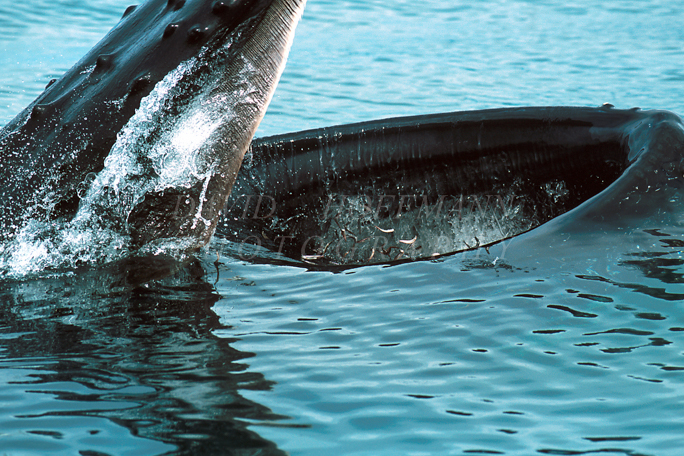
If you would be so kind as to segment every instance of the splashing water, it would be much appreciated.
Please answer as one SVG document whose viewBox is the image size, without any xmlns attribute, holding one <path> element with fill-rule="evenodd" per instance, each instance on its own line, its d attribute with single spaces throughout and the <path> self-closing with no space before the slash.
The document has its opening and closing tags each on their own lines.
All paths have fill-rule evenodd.
<svg viewBox="0 0 684 456">
<path fill-rule="evenodd" d="M 72 220 L 43 221 L 31 220 L 10 240 L 0 246 L 0 275 L 11 277 L 22 277 L 46 270 L 69 269 L 83 265 L 96 265 L 118 260 L 131 253 L 130 238 L 126 228 L 129 215 L 148 192 L 161 192 L 169 188 L 189 188 L 198 182 L 204 182 L 205 193 L 209 178 L 214 174 L 216 167 L 205 147 L 220 126 L 236 116 L 224 93 L 214 93 L 205 79 L 221 77 L 211 74 L 202 76 L 199 81 L 187 77 L 198 72 L 203 64 L 202 54 L 183 63 L 159 82 L 148 96 L 142 100 L 140 107 L 119 134 L 101 172 L 96 175 L 91 173 L 81 187 L 79 194 L 82 198 L 78 212 Z M 182 255 L 189 241 L 163 239 L 142 248 L 142 253 Z M 197 96 L 190 97 L 184 96 L 189 84 L 207 88 Z M 250 88 L 245 74 L 239 74 L 243 90 L 249 92 Z M 201 217 L 202 206 L 197 211 L 196 222 L 209 223 Z M 241 73 L 253 71 L 245 64 Z"/>
<path fill-rule="evenodd" d="M 183 114 L 168 125 L 168 112 L 172 109 L 171 104 L 182 95 L 179 87 L 183 77 L 194 70 L 198 60 L 191 59 L 166 76 L 154 89 L 121 132 L 107 159 L 103 171 L 99 173 L 79 209 L 76 219 L 90 219 L 94 216 L 107 217 L 110 223 L 127 219 L 136 204 L 150 191 L 161 191 L 166 188 L 182 186 L 189 187 L 197 180 L 203 180 L 211 175 L 212 167 L 201 161 L 200 149 L 220 124 L 220 119 L 210 120 L 209 116 L 201 111 L 202 106 L 189 106 Z"/>
</svg>

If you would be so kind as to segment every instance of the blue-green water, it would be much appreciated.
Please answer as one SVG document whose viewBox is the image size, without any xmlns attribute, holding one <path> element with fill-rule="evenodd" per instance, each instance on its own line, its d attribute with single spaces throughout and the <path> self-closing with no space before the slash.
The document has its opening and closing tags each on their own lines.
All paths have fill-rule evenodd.
<svg viewBox="0 0 684 456">
<path fill-rule="evenodd" d="M 511 243 L 506 252 L 483 252 L 397 266 L 370 266 L 340 273 L 316 272 L 289 266 L 243 262 L 216 253 L 226 249 L 217 239 L 202 258 L 173 276 L 141 287 L 130 287 L 120 275 L 84 272 L 0 284 L 0 455 L 294 454 L 300 455 L 551 454 L 679 455 L 684 441 L 684 265 L 681 215 L 673 213 L 611 227 L 596 227 L 564 236 L 542 232 Z M 296 37 L 289 62 L 259 135 L 397 115 L 521 105 L 598 105 L 607 101 L 618 107 L 661 108 L 684 114 L 682 10 L 674 3 L 661 1 L 577 2 L 542 1 L 456 2 L 358 1 L 338 2 L 310 0 Z M 68 69 L 118 20 L 128 1 L 29 1 L 0 3 L 0 124 L 7 121 L 39 94 L 47 81 Z"/>
</svg>

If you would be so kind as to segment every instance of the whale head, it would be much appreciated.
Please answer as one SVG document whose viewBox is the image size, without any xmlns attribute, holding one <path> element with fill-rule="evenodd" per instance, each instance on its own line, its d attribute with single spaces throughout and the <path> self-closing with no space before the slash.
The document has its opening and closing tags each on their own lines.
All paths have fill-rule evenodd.
<svg viewBox="0 0 684 456">
<path fill-rule="evenodd" d="M 11 240 L 34 224 L 77 223 L 92 225 L 96 219 L 101 228 L 125 233 L 132 245 L 140 246 L 159 239 L 186 238 L 188 248 L 196 248 L 206 243 L 214 231 L 218 211 L 227 198 L 242 160 L 279 80 L 305 0 L 150 0 L 139 6 L 129 6 L 120 22 L 96 46 L 59 80 L 51 81 L 44 92 L 0 132 L 0 159 L 5 171 L 12 170 L 13 178 L 0 181 L 0 228 L 2 240 Z"/>
</svg>

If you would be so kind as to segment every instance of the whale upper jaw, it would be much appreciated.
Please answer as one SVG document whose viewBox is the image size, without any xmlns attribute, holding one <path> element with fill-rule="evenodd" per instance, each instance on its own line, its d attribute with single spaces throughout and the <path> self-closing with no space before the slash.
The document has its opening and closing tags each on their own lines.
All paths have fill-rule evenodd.
<svg viewBox="0 0 684 456">
<path fill-rule="evenodd" d="M 279 80 L 305 0 L 150 0 L 137 7 L 129 7 L 118 25 L 61 79 L 51 82 L 43 93 L 0 132 L 0 159 L 5 169 L 14 170 L 14 177 L 0 181 L 0 230 L 4 239 L 12 238 L 29 220 L 70 220 L 78 217 L 88 199 L 91 213 L 99 208 L 101 217 L 110 211 L 116 214 L 111 221 L 132 236 L 138 246 L 159 238 L 192 238 L 191 247 L 200 246 L 210 238 L 216 223 L 209 215 L 212 207 L 221 207 L 232 186 L 244 154 Z M 202 202 L 204 211 L 182 216 L 172 212 L 180 194 Z M 132 169 L 115 168 L 111 154 L 122 149 L 133 159 Z M 181 126 L 186 129 L 187 138 L 174 138 L 170 130 Z M 192 140 L 194 118 L 198 123 L 199 139 Z M 166 94 L 154 89 L 165 83 Z M 134 184 L 144 191 L 132 192 Z M 93 195 L 98 189 L 105 197 Z M 168 178 L 175 171 L 177 179 Z"/>
</svg>

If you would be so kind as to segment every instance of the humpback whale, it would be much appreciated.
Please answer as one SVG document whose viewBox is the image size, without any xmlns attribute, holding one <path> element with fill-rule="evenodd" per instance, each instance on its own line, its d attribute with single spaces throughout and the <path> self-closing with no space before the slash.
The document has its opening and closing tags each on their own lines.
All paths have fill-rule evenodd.
<svg viewBox="0 0 684 456">
<path fill-rule="evenodd" d="M 95 231 L 110 230 L 128 237 L 132 246 L 142 246 L 159 239 L 186 239 L 188 250 L 204 245 L 213 233 L 217 218 L 202 218 L 200 214 L 222 207 L 254 133 L 273 94 L 284 65 L 305 0 L 147 0 L 143 5 L 128 7 L 121 20 L 88 54 L 60 79 L 49 83 L 43 94 L 0 131 L 0 160 L 7 177 L 0 182 L 0 240 L 9 241 L 43 229 L 48 237 L 52 226 L 91 226 Z M 201 202 L 197 212 L 183 217 L 169 217 L 181 193 Z"/>
<path fill-rule="evenodd" d="M 450 113 L 380 120 L 261 138 L 250 143 L 281 74 L 305 0 L 151 0 L 126 10 L 120 23 L 62 79 L 50 82 L 44 93 L 0 132 L 0 161 L 17 176 L 0 182 L 0 239 L 4 243 L 33 237 L 41 240 L 72 228 L 123 234 L 117 249 L 155 247 L 169 239 L 188 252 L 205 245 L 215 232 L 234 242 L 239 256 L 256 257 L 263 247 L 269 259 L 278 256 L 324 265 L 351 265 L 409 260 L 500 246 L 508 239 L 530 239 L 541 225 L 565 231 L 596 222 L 606 225 L 654 211 L 666 212 L 682 179 L 682 123 L 678 116 L 664 111 L 618 110 L 607 104 L 598 108 L 564 107 L 526 107 Z"/>
</svg>

